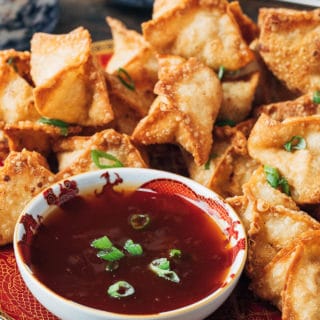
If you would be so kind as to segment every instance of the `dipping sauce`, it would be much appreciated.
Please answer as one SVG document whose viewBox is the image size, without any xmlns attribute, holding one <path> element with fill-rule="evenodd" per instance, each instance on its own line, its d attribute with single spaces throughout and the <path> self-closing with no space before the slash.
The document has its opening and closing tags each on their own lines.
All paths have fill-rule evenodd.
<svg viewBox="0 0 320 320">
<path fill-rule="evenodd" d="M 132 314 L 147 314 L 163 312 L 178 308 L 200 300 L 216 290 L 224 281 L 232 262 L 232 250 L 228 246 L 228 241 L 216 224 L 202 209 L 181 196 L 164 194 L 142 189 L 133 192 L 123 191 L 116 191 L 112 188 L 106 188 L 99 196 L 82 197 L 78 196 L 57 208 L 42 221 L 31 243 L 30 255 L 31 269 L 39 280 L 52 290 L 66 298 L 87 306 L 117 313 Z M 106 271 L 107 262 L 97 256 L 98 250 L 91 246 L 92 241 L 106 235 L 117 249 L 125 254 L 118 262 L 118 268 L 112 271 Z M 179 282 L 169 281 L 152 272 L 149 266 L 152 261 L 160 258 L 166 258 L 170 263 L 170 269 L 178 275 Z M 134 289 L 134 295 L 118 298 L 109 297 L 108 287 L 119 281 L 127 281 Z M 142 229 L 134 229 L 129 221 L 133 214 L 147 214 L 151 221 Z M 123 247 L 128 239 L 141 245 L 143 253 L 137 256 L 130 255 Z M 170 249 L 176 249 L 182 253 L 170 258 Z"/>
</svg>

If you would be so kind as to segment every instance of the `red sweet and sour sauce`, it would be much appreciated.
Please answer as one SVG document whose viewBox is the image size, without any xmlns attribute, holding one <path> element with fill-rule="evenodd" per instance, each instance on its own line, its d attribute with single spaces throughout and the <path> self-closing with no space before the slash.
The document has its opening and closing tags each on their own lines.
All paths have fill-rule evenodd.
<svg viewBox="0 0 320 320">
<path fill-rule="evenodd" d="M 232 258 L 232 251 L 228 246 L 228 241 L 216 224 L 202 209 L 189 201 L 177 195 L 168 195 L 141 189 L 133 192 L 117 192 L 110 188 L 99 196 L 77 197 L 60 206 L 42 221 L 31 243 L 30 254 L 31 268 L 38 279 L 51 289 L 66 298 L 91 307 L 118 313 L 131 314 L 150 314 L 172 310 L 195 302 L 205 297 L 221 286 L 230 267 Z M 143 247 L 142 256 L 131 256 L 125 253 L 125 257 L 119 260 L 119 268 L 111 272 L 105 270 L 106 262 L 97 256 L 97 250 L 90 245 L 92 241 L 106 235 L 116 247 L 125 252 L 122 247 L 129 238 Z M 148 266 L 153 259 L 166 258 L 170 261 L 171 269 L 181 278 L 178 284 L 157 276 Z M 120 280 L 126 281 L 134 287 L 135 293 L 131 296 L 120 298 L 112 298 L 107 294 L 108 287 Z M 150 222 L 144 229 L 136 230 L 129 224 L 130 216 L 139 213 L 149 214 Z M 169 258 L 169 249 L 179 249 L 182 253 L 181 257 Z"/>
</svg>

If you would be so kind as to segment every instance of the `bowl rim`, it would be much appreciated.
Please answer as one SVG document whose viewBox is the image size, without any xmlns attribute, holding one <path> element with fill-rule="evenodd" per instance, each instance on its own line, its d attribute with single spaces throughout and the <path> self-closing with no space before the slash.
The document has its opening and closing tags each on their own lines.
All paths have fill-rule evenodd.
<svg viewBox="0 0 320 320">
<path fill-rule="evenodd" d="M 51 185 L 44 189 L 29 202 L 24 208 L 20 214 L 15 227 L 13 244 L 15 257 L 19 271 L 26 285 L 36 299 L 42 303 L 29 287 L 24 277 L 24 271 L 31 282 L 32 280 L 35 285 L 39 286 L 43 292 L 61 303 L 68 305 L 73 308 L 81 309 L 89 316 L 111 317 L 114 319 L 127 319 L 131 320 L 140 319 L 158 320 L 180 314 L 192 312 L 194 310 L 200 309 L 217 299 L 230 290 L 230 294 L 238 281 L 244 269 L 248 253 L 248 248 L 247 237 L 244 226 L 238 215 L 232 207 L 224 201 L 222 197 L 212 190 L 189 178 L 173 173 L 156 169 L 142 168 L 134 168 L 122 167 L 118 168 L 103 169 L 82 173 L 65 178 L 55 182 Z M 44 202 L 43 193 L 50 188 L 54 190 L 58 189 L 62 182 L 69 180 L 76 180 L 78 184 L 95 177 L 99 177 L 106 172 L 124 174 L 134 174 L 132 172 L 136 172 L 136 174 L 146 174 L 150 175 L 150 180 L 162 178 L 175 180 L 184 184 L 189 187 L 198 194 L 199 188 L 202 192 L 207 194 L 222 206 L 223 206 L 231 217 L 233 222 L 235 219 L 241 222 L 238 227 L 241 231 L 241 238 L 245 238 L 245 246 L 240 253 L 240 260 L 231 280 L 225 285 L 221 287 L 199 300 L 185 306 L 163 312 L 146 314 L 135 314 L 117 313 L 93 308 L 68 299 L 60 295 L 42 283 L 33 273 L 22 257 L 22 253 L 18 247 L 18 236 L 22 228 L 24 228 L 20 222 L 23 216 L 39 203 Z M 229 278 L 231 269 L 237 259 L 235 258 L 225 279 Z M 101 181 L 97 179 L 94 185 L 100 186 Z M 142 183 L 137 183 L 138 188 Z M 220 229 L 221 225 L 217 224 Z M 80 186 L 85 190 L 84 186 Z"/>
</svg>

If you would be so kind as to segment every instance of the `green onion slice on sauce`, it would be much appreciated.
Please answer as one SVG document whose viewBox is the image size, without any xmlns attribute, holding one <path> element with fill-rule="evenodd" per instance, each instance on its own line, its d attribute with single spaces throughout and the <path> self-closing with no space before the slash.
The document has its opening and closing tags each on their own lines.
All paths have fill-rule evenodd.
<svg viewBox="0 0 320 320">
<path fill-rule="evenodd" d="M 52 119 L 44 117 L 42 117 L 37 121 L 40 123 L 49 125 L 59 127 L 61 131 L 61 135 L 66 136 L 68 135 L 68 130 L 69 124 L 61 120 L 57 119 Z"/>
<path fill-rule="evenodd" d="M 220 66 L 218 72 L 218 76 L 219 80 L 222 80 L 223 77 L 225 72 L 225 67 L 224 66 Z"/>
<path fill-rule="evenodd" d="M 160 277 L 173 282 L 178 283 L 180 282 L 180 278 L 179 277 L 174 271 L 170 270 L 170 263 L 168 259 L 166 258 L 160 258 L 152 261 L 149 266 L 152 271 Z"/>
<path fill-rule="evenodd" d="M 143 229 L 149 225 L 150 221 L 150 216 L 147 214 L 134 214 L 130 216 L 129 221 L 133 229 L 138 230 L 139 230 Z"/>
<path fill-rule="evenodd" d="M 109 261 L 115 261 L 119 260 L 124 257 L 124 253 L 116 247 L 112 246 L 111 248 L 104 250 L 99 251 L 97 254 L 98 257 L 104 260 Z"/>
<path fill-rule="evenodd" d="M 117 76 L 120 81 L 124 86 L 130 90 L 134 91 L 135 89 L 135 85 L 133 80 L 129 74 L 125 69 L 121 68 L 119 68 L 117 72 Z"/>
<path fill-rule="evenodd" d="M 129 239 L 125 242 L 124 248 L 130 255 L 135 256 L 139 256 L 143 254 L 143 250 L 141 245 L 137 243 L 134 243 L 133 240 Z"/>
<path fill-rule="evenodd" d="M 110 249 L 112 247 L 112 243 L 108 237 L 107 236 L 103 236 L 103 237 L 96 239 L 91 242 L 91 246 L 97 249 L 103 250 L 108 249 Z"/>
<path fill-rule="evenodd" d="M 124 167 L 123 163 L 118 159 L 114 156 L 108 153 L 99 150 L 93 149 L 95 150 L 91 150 L 91 156 L 92 160 L 97 167 L 101 169 L 110 168 Z M 101 158 L 103 158 L 112 161 L 113 163 L 109 165 L 103 164 L 100 163 Z"/>
<path fill-rule="evenodd" d="M 277 169 L 267 165 L 264 165 L 264 170 L 268 183 L 274 188 L 278 188 L 280 187 L 282 191 L 288 195 L 290 195 L 290 188 L 288 182 L 284 177 L 280 176 L 280 175 Z"/>
<path fill-rule="evenodd" d="M 300 136 L 293 136 L 291 139 L 284 144 L 284 147 L 286 151 L 291 152 L 294 150 L 301 150 L 306 148 L 306 142 L 304 138 Z"/>
<path fill-rule="evenodd" d="M 232 120 L 224 119 L 226 120 L 220 120 L 215 122 L 215 126 L 220 126 L 218 127 L 224 126 L 228 126 L 233 127 L 237 124 Z"/>
<path fill-rule="evenodd" d="M 320 91 L 318 90 L 313 93 L 313 97 L 312 101 L 317 104 L 320 104 Z"/>
<path fill-rule="evenodd" d="M 129 296 L 134 294 L 135 292 L 134 287 L 130 284 L 127 282 L 122 280 L 115 283 L 108 288 L 108 295 L 113 298 L 121 298 Z"/>
<path fill-rule="evenodd" d="M 181 258 L 182 254 L 182 251 L 179 249 L 177 249 L 173 248 L 175 249 L 170 249 L 169 254 L 170 258 Z"/>
</svg>

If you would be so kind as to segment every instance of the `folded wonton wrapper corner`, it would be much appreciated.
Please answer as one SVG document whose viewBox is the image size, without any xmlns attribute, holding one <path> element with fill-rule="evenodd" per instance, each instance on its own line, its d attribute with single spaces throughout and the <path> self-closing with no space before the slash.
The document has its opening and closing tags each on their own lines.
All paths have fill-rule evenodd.
<svg viewBox="0 0 320 320">
<path fill-rule="evenodd" d="M 161 4 L 157 4 L 153 19 L 142 24 L 143 34 L 145 38 L 159 53 L 177 55 L 187 58 L 192 57 L 196 57 L 215 70 L 222 66 L 229 70 L 238 70 L 254 60 L 254 55 L 243 38 L 238 24 L 229 7 L 229 3 L 225 0 L 182 0 L 180 1 L 174 1 L 169 5 L 167 1 L 163 1 L 164 9 L 159 8 Z"/>
<path fill-rule="evenodd" d="M 208 67 L 195 58 L 191 58 L 187 60 L 177 56 L 165 55 L 160 56 L 159 82 L 156 84 L 155 91 L 158 95 L 150 109 L 149 114 L 139 122 L 132 135 L 133 140 L 139 143 L 144 144 L 179 143 L 184 149 L 192 154 L 196 163 L 200 165 L 204 164 L 208 159 L 212 144 L 212 134 L 213 124 L 220 108 L 222 97 L 222 91 L 220 83 L 215 73 Z"/>
<path fill-rule="evenodd" d="M 58 119 L 73 124 L 78 124 L 86 126 L 94 126 L 108 124 L 113 118 L 113 114 L 106 87 L 103 71 L 91 53 L 91 38 L 89 32 L 83 28 L 80 27 L 67 34 L 61 35 L 53 35 L 41 33 L 35 33 L 31 41 L 31 73 L 35 86 L 34 92 L 36 108 L 41 115 L 48 118 Z"/>
</svg>

